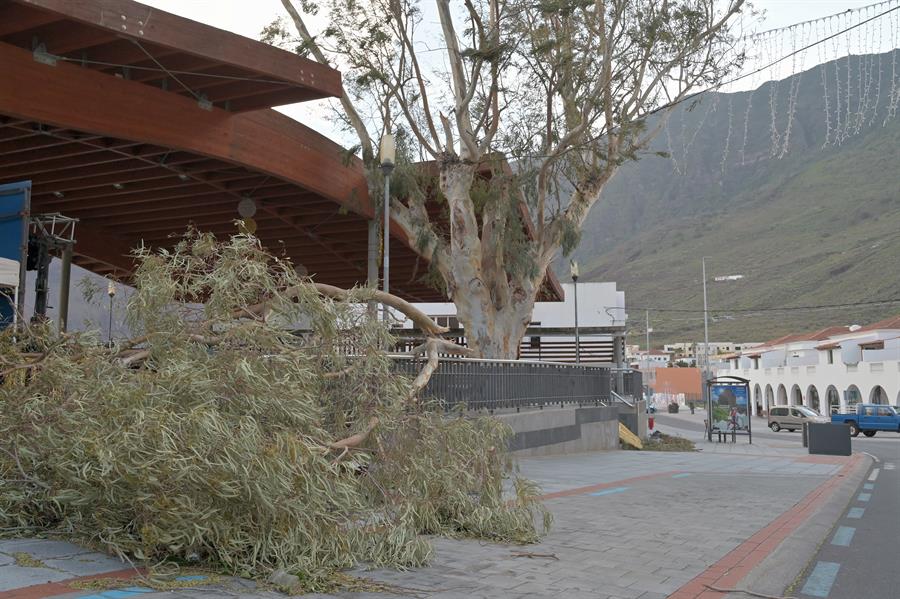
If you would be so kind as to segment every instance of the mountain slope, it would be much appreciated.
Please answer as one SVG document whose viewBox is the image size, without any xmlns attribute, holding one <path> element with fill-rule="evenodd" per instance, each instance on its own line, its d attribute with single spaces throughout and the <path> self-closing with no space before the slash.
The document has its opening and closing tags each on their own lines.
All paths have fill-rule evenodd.
<svg viewBox="0 0 900 599">
<path fill-rule="evenodd" d="M 642 307 L 702 310 L 701 256 L 707 256 L 707 275 L 743 274 L 743 280 L 709 284 L 710 310 L 718 310 L 710 334 L 715 339 L 765 340 L 783 333 L 837 323 L 867 322 L 900 311 L 900 305 L 750 314 L 726 310 L 859 302 L 900 296 L 900 119 L 886 120 L 891 72 L 877 69 L 878 61 L 890 65 L 891 55 L 850 57 L 851 97 L 841 96 L 841 124 L 850 122 L 849 134 L 839 146 L 833 143 L 836 126 L 836 78 L 847 81 L 847 59 L 814 68 L 787 80 L 767 84 L 752 92 L 710 95 L 701 104 L 674 112 L 667 128 L 655 141 L 652 152 L 668 152 L 672 157 L 647 156 L 622 168 L 591 213 L 576 255 L 588 280 L 615 280 L 625 291 L 632 318 L 643 321 Z M 702 339 L 702 312 L 652 312 L 651 319 L 655 342 Z M 792 85 L 796 88 L 796 107 L 786 153 L 779 157 L 784 141 L 780 142 L 773 157 L 772 104 L 776 105 L 775 133 L 785 139 Z M 822 69 L 829 78 L 831 132 L 825 120 Z"/>
</svg>

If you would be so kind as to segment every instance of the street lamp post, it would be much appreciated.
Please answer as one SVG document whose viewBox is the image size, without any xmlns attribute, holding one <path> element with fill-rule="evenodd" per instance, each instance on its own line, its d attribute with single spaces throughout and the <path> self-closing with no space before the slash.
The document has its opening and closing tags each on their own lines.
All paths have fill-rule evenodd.
<svg viewBox="0 0 900 599">
<path fill-rule="evenodd" d="M 578 316 L 578 305 L 577 282 L 579 275 L 578 263 L 573 259 L 570 263 L 571 275 L 573 281 L 574 309 L 575 321 L 574 319 L 575 329 L 575 354 L 576 364 L 580 364 L 580 338 Z"/>
<path fill-rule="evenodd" d="M 709 377 L 709 347 L 708 324 L 708 311 L 707 288 L 705 261 L 705 257 L 702 257 L 703 294 L 704 308 L 704 355 L 703 384 L 702 391 L 705 395 L 707 412 L 707 433 L 708 439 L 711 443 L 712 437 L 712 418 L 711 399 L 709 395 L 707 381 Z"/>
<path fill-rule="evenodd" d="M 108 283 L 107 292 L 109 299 L 108 331 L 108 345 L 112 347 L 112 334 L 113 312 L 113 299 L 116 294 L 116 286 L 113 280 L 109 280 Z"/>
<path fill-rule="evenodd" d="M 389 243 L 390 235 L 390 178 L 395 165 L 395 141 L 393 135 L 387 133 L 381 138 L 380 151 L 381 169 L 384 176 L 384 203 L 383 256 L 383 283 L 382 288 L 385 293 L 389 293 L 389 279 L 390 257 Z M 389 322 L 389 314 L 387 305 L 383 305 L 383 316 L 385 323 Z"/>
</svg>

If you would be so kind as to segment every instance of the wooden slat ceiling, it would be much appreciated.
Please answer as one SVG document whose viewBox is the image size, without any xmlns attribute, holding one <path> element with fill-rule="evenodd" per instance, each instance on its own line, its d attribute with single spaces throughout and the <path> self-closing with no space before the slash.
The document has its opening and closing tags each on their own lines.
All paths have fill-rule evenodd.
<svg viewBox="0 0 900 599">
<path fill-rule="evenodd" d="M 0 68 L 5 82 L 0 88 L 0 183 L 32 180 L 32 214 L 58 212 L 78 219 L 75 263 L 100 274 L 127 278 L 133 264 L 127 256 L 134 246 L 169 247 L 189 225 L 224 237 L 234 232 L 238 201 L 248 196 L 257 202 L 257 236 L 271 250 L 291 259 L 319 281 L 345 287 L 366 283 L 367 221 L 374 215 L 361 163 L 325 138 L 267 107 L 342 94 L 339 72 L 257 42 L 127 0 L 0 0 Z M 411 301 L 442 301 L 445 296 L 424 281 L 429 266 L 410 249 L 411 241 L 403 237 L 391 246 L 391 290 Z M 562 296 L 551 273 L 544 297 L 556 299 Z M 200 94 L 213 105 L 196 101 Z"/>
<path fill-rule="evenodd" d="M 189 225 L 224 237 L 236 231 L 237 203 L 248 196 L 257 202 L 258 237 L 271 251 L 290 259 L 320 281 L 346 287 L 364 283 L 366 276 L 367 219 L 320 195 L 279 179 L 247 168 L 197 154 L 154 145 L 57 128 L 39 123 L 0 118 L 0 183 L 32 180 L 32 214 L 57 212 L 79 219 L 75 263 L 99 274 L 128 277 L 122 268 L 122 254 L 143 244 L 153 247 L 169 247 Z M 420 280 L 428 267 L 406 246 L 395 244 L 392 250 L 392 289 L 411 300 L 438 301 L 443 296 Z"/>
</svg>

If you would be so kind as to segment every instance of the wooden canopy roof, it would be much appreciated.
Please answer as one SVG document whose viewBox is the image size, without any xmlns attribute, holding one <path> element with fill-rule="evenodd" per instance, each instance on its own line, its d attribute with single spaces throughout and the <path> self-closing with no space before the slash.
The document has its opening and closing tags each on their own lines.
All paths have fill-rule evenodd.
<svg viewBox="0 0 900 599">
<path fill-rule="evenodd" d="M 84 67 L 163 89 L 234 112 L 239 112 L 341 95 L 342 89 L 339 72 L 317 63 L 299 58 L 289 52 L 129 0 L 0 0 L 0 38 L 5 43 L 35 52 L 41 58 L 75 63 Z"/>
<path fill-rule="evenodd" d="M 335 70 L 265 44 L 127 0 L 0 0 L 0 183 L 32 180 L 32 214 L 58 212 L 78 219 L 74 262 L 99 274 L 126 277 L 134 267 L 128 253 L 136 246 L 166 247 L 189 225 L 224 236 L 234 233 L 238 202 L 247 197 L 257 202 L 257 235 L 269 249 L 285 254 L 319 281 L 344 287 L 366 282 L 367 222 L 374 216 L 362 163 L 333 142 L 270 107 L 342 94 L 340 74 Z M 391 234 L 401 242 L 391 245 L 391 290 L 412 301 L 441 301 L 443 295 L 423 281 L 428 268 L 396 225 Z"/>
</svg>

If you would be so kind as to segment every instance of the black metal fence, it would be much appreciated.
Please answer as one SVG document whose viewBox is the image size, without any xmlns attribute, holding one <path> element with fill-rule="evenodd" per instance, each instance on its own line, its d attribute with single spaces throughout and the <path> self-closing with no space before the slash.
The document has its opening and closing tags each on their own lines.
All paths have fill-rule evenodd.
<svg viewBox="0 0 900 599">
<path fill-rule="evenodd" d="M 459 408 L 461 404 L 468 410 L 486 409 L 492 411 L 498 409 L 542 408 L 553 405 L 594 405 L 607 404 L 615 401 L 611 389 L 615 388 L 617 371 L 603 367 L 544 362 L 442 358 L 439 366 L 432 376 L 423 393 L 425 397 L 441 401 L 448 410 Z M 424 360 L 399 356 L 394 359 L 397 372 L 414 377 L 422 368 Z M 641 393 L 640 373 L 635 371 L 621 371 L 625 395 L 635 396 Z"/>
</svg>

